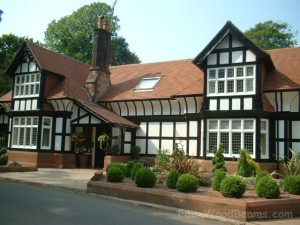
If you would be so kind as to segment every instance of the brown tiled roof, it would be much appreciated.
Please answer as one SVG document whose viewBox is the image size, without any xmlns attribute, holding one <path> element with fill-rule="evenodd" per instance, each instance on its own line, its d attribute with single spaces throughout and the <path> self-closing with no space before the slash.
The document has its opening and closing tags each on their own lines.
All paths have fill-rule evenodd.
<svg viewBox="0 0 300 225">
<path fill-rule="evenodd" d="M 92 103 L 84 101 L 78 101 L 80 104 L 89 110 L 97 115 L 102 119 L 108 123 L 113 124 L 120 125 L 124 126 L 137 128 L 139 126 L 132 122 L 120 116 L 115 113 L 105 109 L 97 104 Z"/>
<path fill-rule="evenodd" d="M 12 91 L 10 91 L 4 95 L 0 97 L 0 102 L 2 102 L 11 101 L 12 99 Z"/>
<path fill-rule="evenodd" d="M 82 85 L 84 85 L 89 72 L 90 65 L 81 62 L 64 55 L 51 51 L 40 46 L 27 41 L 26 44 L 36 60 L 41 69 L 60 75 L 65 77 L 63 91 L 57 92 L 53 91 L 53 96 L 45 96 L 49 98 L 59 97 L 57 98 L 63 97 L 67 97 L 84 100 L 88 100 L 86 93 L 82 90 Z"/>
<path fill-rule="evenodd" d="M 275 110 L 271 103 L 269 101 L 267 97 L 263 94 L 262 97 L 263 107 L 264 111 L 271 112 L 275 112 Z"/>
<path fill-rule="evenodd" d="M 110 67 L 112 88 L 100 99 L 103 101 L 124 100 L 143 99 L 170 98 L 174 95 L 186 91 L 187 87 L 191 87 L 191 91 L 187 91 L 191 94 L 203 94 L 203 85 L 199 84 L 199 82 L 203 77 L 203 73 L 198 67 L 193 64 L 191 59 L 181 60 L 163 62 L 142 64 L 135 64 Z M 153 91 L 134 91 L 135 88 L 143 78 L 147 78 L 148 77 L 162 77 Z M 199 85 L 195 85 L 196 81 Z"/>
<path fill-rule="evenodd" d="M 286 90 L 299 89 L 300 87 L 300 47 L 296 47 L 294 48 L 286 48 L 270 50 L 266 51 L 270 55 L 274 65 L 275 69 L 268 72 L 264 85 L 264 91 L 273 90 Z"/>
</svg>

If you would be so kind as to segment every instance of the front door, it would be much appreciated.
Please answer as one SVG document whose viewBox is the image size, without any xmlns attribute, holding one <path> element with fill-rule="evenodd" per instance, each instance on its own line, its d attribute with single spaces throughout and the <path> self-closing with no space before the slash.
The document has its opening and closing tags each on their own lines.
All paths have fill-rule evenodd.
<svg viewBox="0 0 300 225">
<path fill-rule="evenodd" d="M 103 133 L 104 132 L 110 135 L 111 132 L 109 127 L 107 126 L 98 126 L 96 130 L 95 150 L 94 161 L 94 167 L 98 168 L 102 168 L 104 167 L 104 163 L 105 151 L 99 147 L 98 139 L 99 135 Z"/>
</svg>

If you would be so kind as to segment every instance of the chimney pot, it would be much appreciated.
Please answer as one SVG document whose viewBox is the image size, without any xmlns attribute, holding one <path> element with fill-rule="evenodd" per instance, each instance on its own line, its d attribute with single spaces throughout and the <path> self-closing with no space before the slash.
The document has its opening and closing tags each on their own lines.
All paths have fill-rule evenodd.
<svg viewBox="0 0 300 225">
<path fill-rule="evenodd" d="M 101 29 L 103 28 L 103 22 L 104 16 L 98 16 L 98 28 Z"/>
<path fill-rule="evenodd" d="M 106 20 L 103 25 L 103 29 L 107 30 L 108 32 L 109 30 L 109 24 Z"/>
</svg>

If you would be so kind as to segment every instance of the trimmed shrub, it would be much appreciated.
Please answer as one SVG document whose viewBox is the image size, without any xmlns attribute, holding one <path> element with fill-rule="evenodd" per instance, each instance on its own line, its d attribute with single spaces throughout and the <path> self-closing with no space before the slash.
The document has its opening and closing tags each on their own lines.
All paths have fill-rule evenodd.
<svg viewBox="0 0 300 225">
<path fill-rule="evenodd" d="M 110 182 L 114 182 L 114 183 L 118 182 L 122 182 L 124 178 L 124 174 L 123 172 L 120 168 L 116 167 L 111 167 L 107 172 L 107 181 Z"/>
<path fill-rule="evenodd" d="M 143 167 L 143 168 L 138 169 L 135 175 L 135 182 L 138 187 L 147 188 L 151 188 L 155 186 L 156 181 L 156 177 L 154 173 L 151 169 L 147 167 Z"/>
<path fill-rule="evenodd" d="M 7 148 L 3 147 L 0 149 L 0 156 L 6 154 L 7 152 Z"/>
<path fill-rule="evenodd" d="M 255 187 L 256 192 L 259 197 L 261 197 L 269 199 L 273 199 L 278 198 L 280 194 L 280 190 L 279 186 L 275 180 L 268 176 L 265 176 L 260 179 L 259 180 Z"/>
<path fill-rule="evenodd" d="M 112 168 L 116 168 L 115 167 L 120 169 L 123 173 L 125 176 L 126 170 L 126 164 L 122 163 L 112 163 L 108 165 L 106 169 L 106 173 L 107 172 Z"/>
<path fill-rule="evenodd" d="M 226 176 L 226 172 L 218 169 L 214 171 L 213 176 L 212 186 L 213 190 L 215 190 L 219 192 L 220 190 L 221 183 L 222 181 Z"/>
<path fill-rule="evenodd" d="M 138 146 L 133 146 L 131 149 L 131 155 L 133 160 L 139 161 L 140 160 L 140 156 L 141 148 Z"/>
<path fill-rule="evenodd" d="M 213 150 L 214 156 L 212 160 L 212 163 L 214 166 L 212 170 L 213 174 L 215 170 L 221 170 L 225 172 L 227 172 L 227 168 L 225 166 L 225 162 L 223 152 L 223 146 L 224 145 L 220 144 L 218 149 L 216 148 Z"/>
<path fill-rule="evenodd" d="M 191 193 L 196 191 L 198 187 L 198 180 L 196 176 L 189 174 L 182 174 L 178 179 L 178 180 L 176 184 L 176 189 L 181 192 L 187 193 Z"/>
<path fill-rule="evenodd" d="M 0 165 L 7 165 L 8 161 L 8 156 L 6 155 L 1 155 L 0 158 Z"/>
<path fill-rule="evenodd" d="M 220 190 L 221 194 L 225 197 L 234 198 L 240 198 L 244 194 L 246 187 L 245 183 L 244 182 L 241 178 L 242 177 L 234 176 L 226 176 L 228 177 L 224 178 L 222 182 L 221 181 Z"/>
<path fill-rule="evenodd" d="M 139 169 L 143 167 L 143 164 L 139 163 L 135 163 L 132 167 L 131 172 L 131 177 L 133 181 L 135 178 L 136 173 Z"/>
<path fill-rule="evenodd" d="M 172 170 L 168 175 L 166 179 L 166 183 L 168 188 L 172 189 L 176 189 L 176 184 L 180 175 L 180 173 L 178 171 L 174 170 Z"/>
<path fill-rule="evenodd" d="M 269 176 L 269 173 L 266 171 L 259 171 L 256 175 L 255 185 L 258 183 L 260 179 L 264 177 Z"/>
<path fill-rule="evenodd" d="M 132 160 L 131 160 L 127 162 L 126 165 L 125 175 L 126 177 L 130 177 L 131 175 L 131 170 L 133 166 L 136 162 Z"/>
<path fill-rule="evenodd" d="M 288 175 L 284 181 L 284 189 L 290 193 L 291 194 L 300 195 L 300 176 L 298 175 L 299 176 L 293 175 L 289 175 L 289 177 Z"/>
<path fill-rule="evenodd" d="M 239 176 L 246 177 L 250 177 L 255 174 L 256 170 L 255 166 L 255 162 L 253 162 L 250 156 L 249 155 L 248 151 L 244 149 L 241 149 L 240 152 L 240 156 L 238 160 L 237 169 L 237 173 Z M 251 163 L 248 162 L 252 161 Z"/>
</svg>

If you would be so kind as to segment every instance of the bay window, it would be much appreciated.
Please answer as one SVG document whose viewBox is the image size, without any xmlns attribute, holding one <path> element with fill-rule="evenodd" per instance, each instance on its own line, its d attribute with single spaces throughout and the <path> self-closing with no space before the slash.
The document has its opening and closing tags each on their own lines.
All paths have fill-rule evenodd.
<svg viewBox="0 0 300 225">
<path fill-rule="evenodd" d="M 36 149 L 37 143 L 38 122 L 38 117 L 15 117 L 13 120 L 13 127 L 12 138 L 13 144 L 12 142 L 12 147 L 21 148 L 25 148 Z"/>
</svg>

